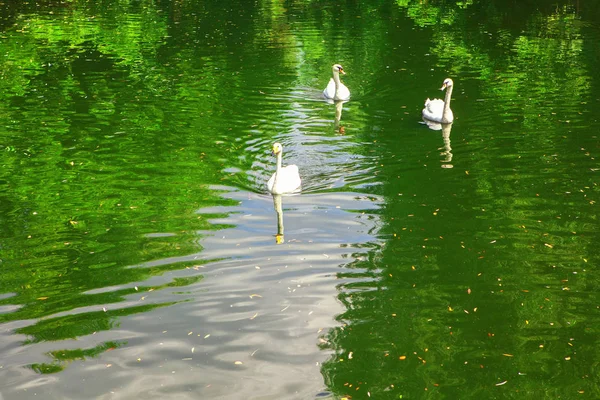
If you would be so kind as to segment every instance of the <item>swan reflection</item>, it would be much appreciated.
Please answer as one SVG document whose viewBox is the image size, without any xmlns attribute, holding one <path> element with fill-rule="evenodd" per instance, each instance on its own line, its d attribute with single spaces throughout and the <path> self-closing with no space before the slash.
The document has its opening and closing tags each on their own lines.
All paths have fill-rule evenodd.
<svg viewBox="0 0 600 400">
<path fill-rule="evenodd" d="M 342 114 L 344 101 L 336 101 L 335 104 L 335 114 L 334 125 L 336 129 L 338 129 L 340 133 L 344 133 L 344 129 L 343 126 L 340 126 L 340 122 Z"/>
<path fill-rule="evenodd" d="M 452 127 L 452 123 L 447 124 L 443 124 L 436 122 L 431 121 L 423 117 L 423 120 L 429 129 L 437 131 L 442 130 L 443 147 L 438 148 L 443 151 L 439 154 L 443 157 L 441 160 L 442 163 L 441 168 L 453 168 L 453 165 L 451 163 L 453 156 L 452 152 L 450 136 Z"/>
<path fill-rule="evenodd" d="M 278 194 L 274 194 L 273 197 L 274 208 L 277 215 L 277 234 L 275 235 L 276 239 L 276 244 L 280 244 L 284 243 L 284 230 L 283 219 L 282 200 L 282 196 Z"/>
</svg>

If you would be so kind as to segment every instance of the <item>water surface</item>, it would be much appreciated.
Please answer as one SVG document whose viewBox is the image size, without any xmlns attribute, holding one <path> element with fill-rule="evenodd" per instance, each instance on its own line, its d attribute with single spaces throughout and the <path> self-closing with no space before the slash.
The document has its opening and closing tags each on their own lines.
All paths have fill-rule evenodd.
<svg viewBox="0 0 600 400">
<path fill-rule="evenodd" d="M 250 398 L 254 399 L 367 398 L 597 398 L 598 318 L 598 139 L 600 7 L 575 1 L 530 3 L 417 1 L 343 3 L 323 1 L 251 2 L 73 2 L 23 2 L 6 4 L 0 20 L 0 116 L 0 235 L 0 395 L 6 399 Z M 284 162 L 298 164 L 303 180 L 302 194 L 273 199 L 264 187 L 275 167 L 269 148 L 275 140 L 284 145 Z M 454 79 L 452 126 L 429 126 L 420 119 L 424 99 L 444 96 L 438 89 L 446 76 Z M 335 105 L 320 98 L 334 63 L 343 64 L 352 99 Z"/>
</svg>

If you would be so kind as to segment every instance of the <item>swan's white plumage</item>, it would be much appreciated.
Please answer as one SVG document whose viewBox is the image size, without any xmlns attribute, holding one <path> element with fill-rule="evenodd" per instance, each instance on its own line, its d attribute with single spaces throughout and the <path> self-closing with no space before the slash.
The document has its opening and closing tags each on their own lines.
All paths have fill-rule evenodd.
<svg viewBox="0 0 600 400">
<path fill-rule="evenodd" d="M 330 80 L 327 86 L 323 92 L 323 96 L 328 99 L 339 100 L 348 100 L 350 97 L 350 92 L 348 88 L 340 81 L 339 75 L 340 73 L 345 74 L 342 66 L 338 64 L 334 64 L 332 68 L 332 72 L 333 76 Z"/>
<path fill-rule="evenodd" d="M 446 90 L 445 100 L 437 99 L 430 100 L 429 98 L 425 101 L 425 106 L 422 112 L 423 117 L 431 121 L 443 123 L 449 123 L 453 122 L 453 114 L 450 108 L 450 104 L 453 85 L 453 81 L 448 77 L 444 82 L 441 90 L 447 89 Z"/>
<path fill-rule="evenodd" d="M 301 188 L 301 180 L 298 167 L 295 165 L 289 165 L 285 167 L 281 167 L 282 161 L 282 145 L 278 143 L 273 144 L 273 152 L 277 157 L 276 172 L 271 177 L 267 183 L 267 187 L 270 193 L 275 194 L 282 194 L 298 192 Z"/>
</svg>

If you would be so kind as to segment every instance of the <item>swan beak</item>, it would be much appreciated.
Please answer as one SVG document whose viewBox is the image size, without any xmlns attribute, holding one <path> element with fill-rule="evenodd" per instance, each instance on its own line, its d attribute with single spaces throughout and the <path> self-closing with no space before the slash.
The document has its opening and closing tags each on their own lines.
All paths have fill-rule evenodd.
<svg viewBox="0 0 600 400">
<path fill-rule="evenodd" d="M 444 91 L 442 90 L 446 89 L 447 86 L 445 82 L 440 89 L 440 90 Z"/>
<path fill-rule="evenodd" d="M 341 68 L 339 68 L 339 72 L 344 75 L 346 74 L 344 70 Z"/>
</svg>

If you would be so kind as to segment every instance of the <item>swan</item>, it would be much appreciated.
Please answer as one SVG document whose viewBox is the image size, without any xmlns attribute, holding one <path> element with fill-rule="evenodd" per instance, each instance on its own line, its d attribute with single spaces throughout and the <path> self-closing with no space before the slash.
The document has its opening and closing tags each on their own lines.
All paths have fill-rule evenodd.
<svg viewBox="0 0 600 400">
<path fill-rule="evenodd" d="M 453 83 L 452 79 L 448 78 L 444 80 L 441 90 L 446 89 L 445 100 L 435 99 L 431 100 L 428 98 L 425 103 L 425 107 L 422 111 L 423 117 L 428 120 L 442 123 L 444 124 L 453 122 L 453 114 L 450 105 Z"/>
<path fill-rule="evenodd" d="M 277 156 L 276 171 L 272 176 L 267 183 L 267 187 L 270 193 L 275 194 L 293 193 L 299 191 L 301 186 L 301 180 L 298 168 L 296 165 L 289 165 L 285 167 L 282 167 L 282 158 L 283 146 L 279 143 L 274 143 L 272 147 L 272 154 Z"/>
<path fill-rule="evenodd" d="M 333 76 L 330 80 L 327 86 L 323 92 L 324 97 L 328 99 L 339 100 L 348 100 L 350 97 L 350 91 L 340 80 L 339 73 L 345 74 L 342 66 L 338 64 L 333 64 L 332 69 Z"/>
</svg>

